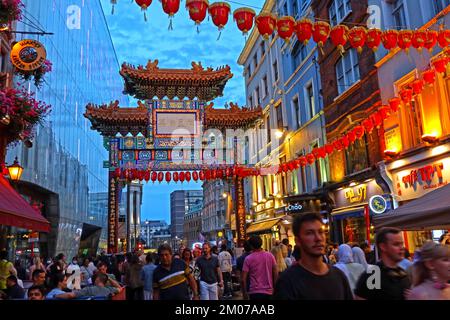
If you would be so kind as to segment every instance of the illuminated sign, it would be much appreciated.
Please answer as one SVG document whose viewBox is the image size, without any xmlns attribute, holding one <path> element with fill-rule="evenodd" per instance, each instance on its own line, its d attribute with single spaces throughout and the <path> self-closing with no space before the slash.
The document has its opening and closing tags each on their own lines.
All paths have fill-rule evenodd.
<svg viewBox="0 0 450 320">
<path fill-rule="evenodd" d="M 400 129 L 398 125 L 394 127 L 385 131 L 385 145 L 386 145 L 385 149 L 388 150 L 398 152 L 402 150 L 402 146 Z"/>
<path fill-rule="evenodd" d="M 303 206 L 297 203 L 295 204 L 291 204 L 287 206 L 286 210 L 290 212 L 291 211 L 299 211 L 303 209 Z"/>
<path fill-rule="evenodd" d="M 14 66 L 18 69 L 24 71 L 33 71 L 41 67 L 46 59 L 46 51 L 44 46 L 39 41 L 33 40 L 28 39 L 17 42 L 13 47 L 10 54 L 11 61 Z"/>
<path fill-rule="evenodd" d="M 373 213 L 374 212 L 376 214 L 381 214 L 385 212 L 387 208 L 387 203 L 386 199 L 383 196 L 377 195 L 373 196 L 372 196 L 369 201 L 369 206 Z"/>
<path fill-rule="evenodd" d="M 358 186 L 355 188 L 348 188 L 344 190 L 345 198 L 351 203 L 359 203 L 366 200 L 367 194 L 367 188 L 365 184 Z"/>
</svg>

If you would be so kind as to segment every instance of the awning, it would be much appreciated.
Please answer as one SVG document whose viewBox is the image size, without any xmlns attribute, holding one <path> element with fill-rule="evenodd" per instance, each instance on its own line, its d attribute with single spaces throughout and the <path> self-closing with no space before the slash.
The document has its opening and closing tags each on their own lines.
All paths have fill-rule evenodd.
<svg viewBox="0 0 450 320">
<path fill-rule="evenodd" d="M 402 230 L 423 230 L 450 229 L 450 184 L 449 184 L 436 190 L 430 192 L 419 198 L 388 212 L 389 213 L 378 215 L 373 217 L 373 223 L 376 229 L 383 227 L 396 227 Z"/>
<path fill-rule="evenodd" d="M 276 218 L 276 219 L 265 220 L 260 222 L 256 222 L 252 223 L 247 227 L 246 232 L 248 234 L 253 233 L 257 233 L 269 230 L 278 223 L 279 223 L 281 219 L 280 218 Z"/>
<path fill-rule="evenodd" d="M 50 232 L 50 223 L 24 199 L 22 197 L 19 193 L 15 191 L 6 179 L 0 174 L 0 225 L 13 226 L 40 232 Z"/>
</svg>

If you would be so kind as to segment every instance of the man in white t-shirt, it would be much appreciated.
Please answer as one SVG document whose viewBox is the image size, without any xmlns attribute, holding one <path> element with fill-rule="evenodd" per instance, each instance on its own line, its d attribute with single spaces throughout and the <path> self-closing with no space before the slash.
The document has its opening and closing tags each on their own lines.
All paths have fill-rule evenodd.
<svg viewBox="0 0 450 320">
<path fill-rule="evenodd" d="M 218 256 L 219 264 L 222 273 L 224 284 L 224 293 L 223 297 L 226 298 L 232 298 L 232 285 L 231 281 L 232 263 L 232 256 L 227 250 L 226 244 L 222 244 L 221 247 L 221 251 Z"/>
</svg>

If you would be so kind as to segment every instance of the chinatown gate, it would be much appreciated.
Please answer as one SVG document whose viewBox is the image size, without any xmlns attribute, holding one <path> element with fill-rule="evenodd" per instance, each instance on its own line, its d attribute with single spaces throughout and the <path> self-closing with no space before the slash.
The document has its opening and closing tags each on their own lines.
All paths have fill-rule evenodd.
<svg viewBox="0 0 450 320">
<path fill-rule="evenodd" d="M 124 63 L 121 68 L 120 73 L 125 82 L 124 93 L 138 99 L 138 107 L 123 107 L 117 102 L 99 106 L 88 104 L 84 116 L 91 121 L 92 129 L 99 131 L 104 138 L 106 147 L 109 152 L 108 192 L 109 196 L 108 221 L 108 253 L 118 252 L 119 200 L 119 194 L 122 187 L 133 180 L 165 182 L 202 181 L 217 179 L 228 179 L 233 182 L 234 195 L 233 208 L 236 219 L 236 236 L 237 244 L 240 248 L 246 238 L 244 186 L 242 172 L 250 169 L 238 166 L 247 163 L 243 155 L 247 141 L 244 133 L 262 114 L 261 107 L 250 109 L 232 104 L 230 109 L 214 109 L 211 101 L 222 94 L 227 81 L 233 76 L 229 66 L 217 68 L 203 68 L 201 63 L 192 62 L 192 69 L 161 69 L 157 60 L 148 62 L 146 66 L 135 66 Z"/>
</svg>

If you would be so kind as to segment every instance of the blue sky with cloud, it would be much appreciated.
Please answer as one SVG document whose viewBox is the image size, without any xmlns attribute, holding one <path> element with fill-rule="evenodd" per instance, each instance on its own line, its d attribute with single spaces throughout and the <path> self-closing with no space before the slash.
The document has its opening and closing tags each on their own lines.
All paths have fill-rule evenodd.
<svg viewBox="0 0 450 320">
<path fill-rule="evenodd" d="M 192 61 L 201 61 L 204 67 L 211 66 L 215 68 L 224 65 L 229 65 L 234 76 L 229 81 L 224 91 L 224 95 L 214 101 L 216 107 L 222 106 L 227 102 L 236 102 L 240 105 L 245 104 L 245 90 L 242 67 L 237 64 L 237 60 L 244 46 L 245 38 L 238 29 L 230 13 L 228 23 L 223 30 L 218 41 L 219 32 L 210 19 L 206 18 L 199 27 L 199 34 L 185 7 L 185 1 L 181 2 L 180 9 L 173 19 L 173 30 L 168 30 L 169 22 L 168 16 L 163 12 L 161 2 L 154 0 L 147 12 L 148 22 L 144 21 L 143 13 L 134 1 L 126 0 L 119 0 L 112 16 L 110 0 L 101 0 L 120 64 L 125 62 L 145 65 L 149 59 L 158 59 L 160 68 L 185 68 L 190 69 Z M 144 196 L 142 210 L 142 219 L 164 219 L 170 224 L 170 193 L 175 190 L 201 189 L 201 184 L 192 182 L 183 184 L 151 183 L 144 185 Z M 243 0 L 241 5 L 231 2 L 231 11 L 243 6 L 257 7 L 253 9 L 258 13 L 264 2 L 263 0 Z"/>
</svg>

